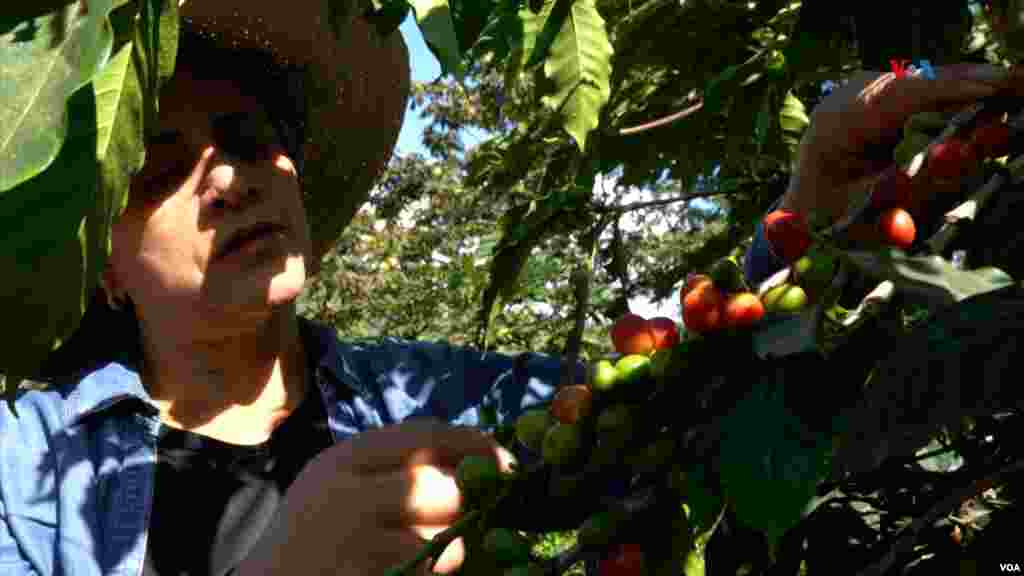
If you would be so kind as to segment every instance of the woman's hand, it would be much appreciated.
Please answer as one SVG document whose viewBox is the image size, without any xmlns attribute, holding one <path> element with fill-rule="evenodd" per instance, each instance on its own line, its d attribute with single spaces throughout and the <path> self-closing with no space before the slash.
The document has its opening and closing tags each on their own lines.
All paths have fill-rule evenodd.
<svg viewBox="0 0 1024 576">
<path fill-rule="evenodd" d="M 926 111 L 959 111 L 977 100 L 999 93 L 1020 93 L 1024 87 L 1024 73 L 990 65 L 958 64 L 935 69 L 935 79 L 907 76 L 898 79 L 895 74 L 863 71 L 853 75 L 847 83 L 839 87 L 816 107 L 800 144 L 797 166 L 780 206 L 806 215 L 813 212 L 826 216 L 833 222 L 844 216 L 855 194 L 865 194 L 874 177 L 893 162 L 890 151 L 900 138 L 903 125 L 911 115 Z"/>
<path fill-rule="evenodd" d="M 460 516 L 461 497 L 455 481 L 455 468 L 465 455 L 493 456 L 506 471 L 513 457 L 481 431 L 471 428 L 452 427 L 435 420 L 412 420 L 396 426 L 365 432 L 325 450 L 307 465 L 289 489 L 276 517 L 256 549 L 240 566 L 239 575 L 310 574 L 379 575 L 414 556 L 427 540 L 450 525 Z M 460 539 L 448 545 L 434 569 L 445 574 L 460 567 L 465 553 Z M 425 562 L 421 573 L 428 574 L 430 562 Z"/>
</svg>

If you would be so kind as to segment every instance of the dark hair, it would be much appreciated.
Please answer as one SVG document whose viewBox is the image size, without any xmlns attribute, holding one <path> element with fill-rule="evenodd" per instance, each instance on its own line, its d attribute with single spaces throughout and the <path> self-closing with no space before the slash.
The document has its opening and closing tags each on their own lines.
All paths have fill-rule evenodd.
<svg viewBox="0 0 1024 576">
<path fill-rule="evenodd" d="M 200 29 L 187 19 L 182 19 L 176 63 L 187 65 L 192 73 L 200 78 L 223 78 L 227 75 L 238 83 L 243 91 L 256 97 L 261 101 L 285 148 L 294 162 L 301 179 L 303 171 L 302 146 L 305 135 L 305 101 L 303 91 L 305 68 L 284 61 L 269 51 L 226 46 L 223 40 Z M 143 357 L 140 328 L 134 304 L 129 297 L 117 311 L 108 305 L 104 290 L 98 286 L 79 325 L 71 337 L 50 353 L 33 378 L 57 384 L 73 384 L 85 374 L 111 362 L 117 362 L 136 370 L 140 370 Z"/>
</svg>

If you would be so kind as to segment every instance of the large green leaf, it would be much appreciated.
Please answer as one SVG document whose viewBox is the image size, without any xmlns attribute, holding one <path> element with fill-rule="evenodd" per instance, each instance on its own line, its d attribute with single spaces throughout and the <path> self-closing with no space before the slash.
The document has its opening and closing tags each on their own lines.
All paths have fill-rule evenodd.
<svg viewBox="0 0 1024 576">
<path fill-rule="evenodd" d="M 731 413 L 721 421 L 720 473 L 722 485 L 736 512 L 737 519 L 751 527 L 765 532 L 770 541 L 777 541 L 785 532 L 799 521 L 815 494 L 816 485 L 827 475 L 832 440 L 826 435 L 812 432 L 788 407 L 785 384 L 767 379 L 755 386 L 749 395 L 738 403 Z"/>
<path fill-rule="evenodd" d="M 0 9 L 0 34 L 8 31 L 24 21 L 45 16 L 51 13 L 56 12 L 67 6 L 78 2 L 78 0 L 35 0 L 31 2 L 6 2 Z"/>
<path fill-rule="evenodd" d="M 461 82 L 464 76 L 460 48 L 448 0 L 412 0 L 412 5 L 415 11 L 418 24 L 426 43 L 440 63 L 443 73 L 451 73 Z"/>
<path fill-rule="evenodd" d="M 13 272 L 0 289 L 0 304 L 17 315 L 18 323 L 31 329 L 9 333 L 0 344 L 0 370 L 7 374 L 5 394 L 12 394 L 21 378 L 34 372 L 44 357 L 76 329 L 98 281 L 110 250 L 110 228 L 126 204 L 131 176 L 141 167 L 144 159 L 143 143 L 147 118 L 155 118 L 155 95 L 173 68 L 177 37 L 177 0 L 144 0 L 116 12 L 112 28 L 127 27 L 119 37 L 134 38 L 121 46 L 86 87 L 74 93 L 68 104 L 68 133 L 56 159 L 46 170 L 0 196 L 0 225 L 14 231 L 0 247 L 0 265 Z"/>
<path fill-rule="evenodd" d="M 114 34 L 108 18 L 112 10 L 128 0 L 92 0 L 85 11 L 81 2 L 75 2 L 49 14 L 22 21 L 9 30 L 0 29 L 0 88 L 0 193 L 8 191 L 40 173 L 56 158 L 68 131 L 66 113 L 68 98 L 77 90 L 88 83 L 109 58 L 113 48 Z"/>
<path fill-rule="evenodd" d="M 589 132 L 598 126 L 600 111 L 608 100 L 610 93 L 611 60 L 613 52 L 608 36 L 604 20 L 597 10 L 595 0 L 574 0 L 560 30 L 550 47 L 549 54 L 544 66 L 545 75 L 555 83 L 554 93 L 543 98 L 544 103 L 552 109 L 561 111 L 564 129 L 572 136 L 580 150 L 584 150 Z"/>
<path fill-rule="evenodd" d="M 495 24 L 494 34 L 503 33 L 509 42 L 509 50 L 508 57 L 505 62 L 505 79 L 506 89 L 510 90 L 515 84 L 521 72 L 527 68 L 527 62 L 535 62 L 534 55 L 539 53 L 546 57 L 551 43 L 554 39 L 554 34 L 545 37 L 547 44 L 538 47 L 539 40 L 554 6 L 554 0 L 550 0 L 544 3 L 541 10 L 537 13 L 525 7 L 513 13 L 506 14 Z"/>
<path fill-rule="evenodd" d="M 531 32 L 531 45 L 529 50 L 525 52 L 527 59 L 525 67 L 530 68 L 543 62 L 547 57 L 552 45 L 565 24 L 565 20 L 569 17 L 570 10 L 575 0 L 554 0 L 554 2 L 546 2 L 540 12 L 536 14 L 531 11 L 525 10 L 521 12 L 525 21 L 531 23 L 523 27 Z"/>
<path fill-rule="evenodd" d="M 946 426 L 955 429 L 963 416 L 981 417 L 1011 410 L 1024 410 L 1024 398 L 1017 375 L 1020 348 L 1024 342 L 1024 290 L 1018 284 L 995 291 L 980 294 L 939 311 L 908 334 L 891 344 L 890 351 L 878 365 L 862 398 L 847 414 L 848 430 L 843 433 L 833 472 L 837 478 L 846 473 L 855 474 L 873 469 L 889 458 L 909 457 L 929 442 L 929 438 Z"/>
<path fill-rule="evenodd" d="M 867 274 L 879 279 L 892 281 L 898 290 L 921 297 L 934 309 L 944 307 L 977 294 L 996 290 L 1015 283 L 1010 276 L 995 268 L 972 270 L 961 270 L 948 261 L 936 255 L 911 257 L 898 250 L 881 250 L 873 252 L 861 251 L 846 251 L 843 256 Z"/>
</svg>

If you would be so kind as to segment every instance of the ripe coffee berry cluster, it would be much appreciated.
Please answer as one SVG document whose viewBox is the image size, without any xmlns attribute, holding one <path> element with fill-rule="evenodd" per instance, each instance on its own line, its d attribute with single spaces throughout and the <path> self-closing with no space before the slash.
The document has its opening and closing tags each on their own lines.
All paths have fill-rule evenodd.
<svg viewBox="0 0 1024 576">
<path fill-rule="evenodd" d="M 872 221 L 866 224 L 854 223 L 846 232 L 851 239 L 876 241 L 903 249 L 909 249 L 914 243 L 917 231 L 912 213 L 926 201 L 936 185 L 955 183 L 970 173 L 983 159 L 1004 157 L 1009 152 L 1010 130 L 1003 113 L 982 111 L 976 119 L 971 129 L 951 134 L 940 142 L 929 144 L 945 128 L 948 117 L 940 113 L 924 112 L 911 117 L 904 125 L 902 140 L 892 153 L 895 163 L 881 173 L 875 183 L 870 198 Z M 765 236 L 776 256 L 789 266 L 806 254 L 812 243 L 807 220 L 803 215 L 784 209 L 768 213 L 762 221 Z M 916 159 L 921 154 L 924 163 L 922 168 Z"/>
<path fill-rule="evenodd" d="M 973 129 L 957 132 L 930 146 L 930 142 L 945 125 L 946 117 L 934 112 L 921 113 L 910 118 L 904 126 L 903 140 L 894 151 L 895 164 L 883 171 L 876 183 L 870 199 L 871 206 L 879 215 L 876 227 L 884 243 L 907 249 L 912 245 L 916 234 L 915 223 L 910 213 L 926 199 L 931 184 L 952 184 L 968 175 L 985 159 L 1005 156 L 1009 152 L 1010 132 L 1004 113 L 982 111 L 975 120 Z M 915 157 L 924 151 L 924 167 L 913 178 L 909 172 L 914 164 Z M 915 186 L 916 178 L 924 178 L 925 185 Z"/>
<path fill-rule="evenodd" d="M 680 292 L 684 323 L 687 330 L 700 334 L 710 333 L 726 329 L 734 329 L 750 327 L 762 319 L 766 309 L 758 296 L 745 287 L 741 278 L 736 283 L 736 274 L 742 274 L 736 264 L 727 260 L 728 264 L 717 265 L 710 275 L 691 273 Z M 729 269 L 728 273 L 714 273 Z"/>
<path fill-rule="evenodd" d="M 575 460 L 582 443 L 581 421 L 593 414 L 596 418 L 598 434 L 621 435 L 629 417 L 627 407 L 618 402 L 606 403 L 600 414 L 594 414 L 595 395 L 638 386 L 652 378 L 653 358 L 658 351 L 669 350 L 681 342 L 676 322 L 666 317 L 646 318 L 628 312 L 611 327 L 610 336 L 616 351 L 621 355 L 614 363 L 609 359 L 601 359 L 593 365 L 589 384 L 577 384 L 560 387 L 548 407 L 529 410 L 518 418 L 515 425 L 518 442 L 539 453 L 547 463 L 560 466 L 568 465 Z"/>
</svg>

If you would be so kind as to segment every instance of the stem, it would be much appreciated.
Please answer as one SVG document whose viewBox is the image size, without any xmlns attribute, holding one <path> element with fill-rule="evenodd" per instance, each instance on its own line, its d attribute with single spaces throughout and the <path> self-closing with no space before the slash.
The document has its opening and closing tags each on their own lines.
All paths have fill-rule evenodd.
<svg viewBox="0 0 1024 576">
<path fill-rule="evenodd" d="M 475 510 L 466 514 L 454 524 L 431 539 L 418 553 L 416 557 L 395 568 L 388 571 L 386 576 L 413 576 L 415 570 L 419 564 L 430 558 L 439 558 L 448 545 L 458 537 L 463 535 L 480 517 L 480 512 Z"/>
<path fill-rule="evenodd" d="M 978 482 L 972 482 L 967 486 L 954 491 L 931 507 L 925 514 L 918 518 L 909 526 L 901 532 L 896 543 L 892 546 L 882 559 L 860 572 L 858 576 L 883 576 L 898 562 L 913 552 L 914 545 L 921 531 L 964 501 L 978 492 Z M 986 476 L 982 480 L 993 482 L 1004 476 L 1024 469 L 1024 458 L 1011 463 Z"/>
<path fill-rule="evenodd" d="M 668 125 L 685 118 L 702 109 L 704 102 L 702 100 L 684 109 L 663 117 L 637 126 L 624 128 L 619 130 L 619 135 L 630 135 L 644 132 L 656 128 Z"/>
</svg>

